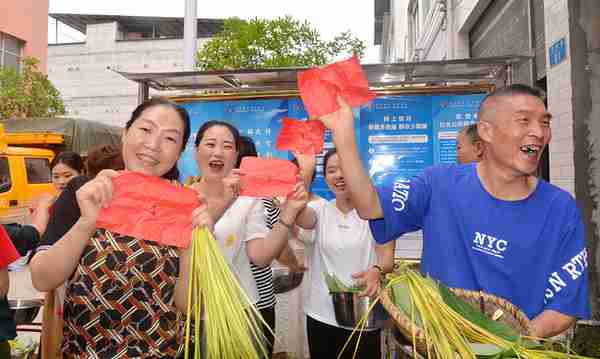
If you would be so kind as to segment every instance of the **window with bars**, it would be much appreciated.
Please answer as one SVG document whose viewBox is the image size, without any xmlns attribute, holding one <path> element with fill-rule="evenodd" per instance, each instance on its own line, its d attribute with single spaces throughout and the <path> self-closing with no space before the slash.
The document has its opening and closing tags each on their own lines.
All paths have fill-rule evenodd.
<svg viewBox="0 0 600 359">
<path fill-rule="evenodd" d="M 11 67 L 19 70 L 20 66 L 21 56 L 22 50 L 24 43 L 20 40 L 14 37 L 1 32 L 0 33 L 0 67 Z"/>
</svg>

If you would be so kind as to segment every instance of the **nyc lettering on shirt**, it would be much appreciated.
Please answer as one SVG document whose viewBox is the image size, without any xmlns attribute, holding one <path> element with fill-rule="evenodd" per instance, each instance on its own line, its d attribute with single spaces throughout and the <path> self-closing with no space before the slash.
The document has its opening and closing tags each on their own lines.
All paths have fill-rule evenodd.
<svg viewBox="0 0 600 359">
<path fill-rule="evenodd" d="M 472 249 L 485 254 L 493 256 L 499 258 L 504 259 L 504 253 L 508 247 L 508 241 L 501 239 L 495 237 L 488 234 L 479 232 L 475 232 Z"/>
<path fill-rule="evenodd" d="M 583 250 L 574 256 L 562 266 L 560 270 L 553 272 L 548 279 L 548 286 L 545 290 L 545 296 L 544 301 L 547 305 L 548 300 L 552 298 L 570 283 L 578 279 L 585 271 L 588 265 L 587 258 L 587 250 L 585 247 Z"/>
<path fill-rule="evenodd" d="M 391 200 L 393 207 L 396 212 L 400 212 L 404 210 L 406 206 L 406 202 L 408 201 L 410 186 L 409 187 L 410 180 L 398 180 L 394 182 L 394 187 L 392 193 L 392 200 Z"/>
</svg>

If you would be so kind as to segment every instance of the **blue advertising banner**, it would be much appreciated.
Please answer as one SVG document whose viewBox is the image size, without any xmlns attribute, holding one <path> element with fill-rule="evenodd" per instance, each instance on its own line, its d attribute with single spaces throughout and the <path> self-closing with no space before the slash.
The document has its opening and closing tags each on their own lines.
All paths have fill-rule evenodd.
<svg viewBox="0 0 600 359">
<path fill-rule="evenodd" d="M 219 120 L 231 123 L 239 130 L 240 134 L 252 137 L 255 143 L 259 156 L 268 157 L 287 158 L 287 152 L 280 152 L 275 149 L 275 143 L 281 124 L 281 119 L 288 113 L 288 99 L 276 99 L 274 100 L 214 101 L 190 102 L 181 105 L 189 112 L 191 122 L 191 130 L 192 134 L 185 151 L 178 163 L 182 179 L 199 174 L 195 159 L 195 147 L 194 143 L 196 134 L 201 125 L 210 120 Z"/>
<path fill-rule="evenodd" d="M 456 135 L 461 128 L 477 121 L 477 110 L 485 94 L 453 94 L 449 95 L 425 95 L 381 96 L 361 108 L 354 109 L 355 131 L 362 159 L 376 184 L 384 173 L 399 175 L 410 177 L 422 171 L 425 167 L 440 163 L 456 163 Z M 190 113 L 192 136 L 178 164 L 182 179 L 199 174 L 195 160 L 195 136 L 201 125 L 210 120 L 221 120 L 229 122 L 240 130 L 240 134 L 252 137 L 256 145 L 259 156 L 289 159 L 293 157 L 291 153 L 277 151 L 275 145 L 283 117 L 306 120 L 307 116 L 302 102 L 298 97 L 287 99 L 268 99 L 189 102 L 181 105 Z M 317 156 L 316 176 L 312 189 L 316 194 L 328 199 L 334 197 L 325 184 L 322 169 L 323 154 L 333 146 L 331 134 L 328 130 L 325 135 L 324 152 Z"/>
<path fill-rule="evenodd" d="M 206 102 L 191 102 L 180 105 L 187 110 L 191 121 L 191 133 L 186 147 L 178 162 L 178 166 L 180 173 L 180 178 L 182 181 L 189 177 L 198 175 L 198 171 L 195 158 L 195 143 L 196 133 L 202 124 L 210 120 L 224 119 L 224 108 L 223 103 L 218 101 L 210 102 Z"/>
<path fill-rule="evenodd" d="M 433 145 L 433 160 L 435 164 L 446 163 L 456 163 L 456 139 L 459 131 L 464 127 L 477 122 L 478 110 L 481 102 L 486 94 L 472 94 L 470 95 L 438 95 L 432 96 L 432 121 L 434 138 Z"/>
<path fill-rule="evenodd" d="M 420 172 L 426 167 L 433 164 L 432 148 L 431 101 L 431 96 L 388 96 L 377 98 L 361 110 L 360 117 L 360 137 L 359 148 L 366 162 L 369 173 L 376 184 L 384 173 L 394 172 L 395 174 L 410 177 Z"/>
</svg>

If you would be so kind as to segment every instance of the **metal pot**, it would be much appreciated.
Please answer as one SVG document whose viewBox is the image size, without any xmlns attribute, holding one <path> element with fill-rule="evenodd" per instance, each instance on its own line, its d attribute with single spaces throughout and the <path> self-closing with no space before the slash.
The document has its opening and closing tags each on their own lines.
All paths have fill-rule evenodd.
<svg viewBox="0 0 600 359">
<path fill-rule="evenodd" d="M 303 278 L 304 272 L 290 272 L 287 267 L 273 267 L 273 282 L 274 290 L 275 294 L 285 293 L 297 287 L 301 284 Z"/>
<path fill-rule="evenodd" d="M 340 326 L 351 328 L 353 328 L 357 326 L 372 304 L 375 299 L 368 297 L 359 297 L 358 293 L 348 292 L 335 292 L 331 294 L 336 320 Z M 381 304 L 377 303 L 368 316 L 365 327 L 367 329 L 372 329 L 381 328 L 387 318 L 387 313 Z"/>
<path fill-rule="evenodd" d="M 40 309 L 43 305 L 43 300 L 39 299 L 28 300 L 24 300 L 9 300 L 9 306 L 10 312 L 16 324 L 16 325 L 31 324 L 38 314 Z"/>
</svg>

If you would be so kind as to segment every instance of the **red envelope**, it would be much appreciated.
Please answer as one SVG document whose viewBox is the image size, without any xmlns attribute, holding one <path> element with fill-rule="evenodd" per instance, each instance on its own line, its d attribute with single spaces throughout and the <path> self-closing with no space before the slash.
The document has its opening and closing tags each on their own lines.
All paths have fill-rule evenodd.
<svg viewBox="0 0 600 359">
<path fill-rule="evenodd" d="M 244 157 L 241 162 L 240 169 L 242 186 L 240 195 L 254 197 L 263 197 L 286 196 L 293 192 L 295 186 L 298 181 L 298 169 L 291 161 L 276 159 L 266 159 L 255 157 Z"/>
<path fill-rule="evenodd" d="M 276 148 L 281 151 L 289 150 L 290 151 L 297 151 L 303 154 L 313 155 L 321 153 L 323 149 L 325 128 L 321 121 L 315 120 L 302 121 L 284 117 L 282 127 L 277 137 Z"/>
<path fill-rule="evenodd" d="M 113 198 L 108 207 L 101 210 L 97 220 L 97 226 L 117 233 L 158 243 L 163 245 L 188 248 L 192 235 L 191 212 L 199 206 L 200 202 L 195 191 L 189 188 L 176 186 L 165 180 L 154 176 L 149 176 L 135 172 L 123 171 L 119 176 L 113 179 Z"/>
<path fill-rule="evenodd" d="M 3 225 L 0 225 L 0 269 L 4 269 L 10 264 L 19 259 L 21 256 L 13 244 L 12 241 Z"/>
<path fill-rule="evenodd" d="M 361 67 L 357 57 L 353 56 L 352 58 L 326 66 L 325 68 L 316 68 L 298 73 L 298 85 L 301 97 L 308 113 L 311 118 L 317 117 L 337 111 L 339 107 L 336 99 L 338 95 L 343 97 L 351 107 L 363 105 L 377 96 L 369 88 L 367 78 Z"/>
<path fill-rule="evenodd" d="M 337 102 L 337 97 L 341 90 L 334 84 L 321 80 L 321 74 L 324 70 L 316 68 L 301 72 L 298 75 L 298 86 L 300 91 L 300 95 L 306 110 L 310 118 L 316 118 L 326 114 L 332 113 L 338 110 L 339 106 Z"/>
</svg>

